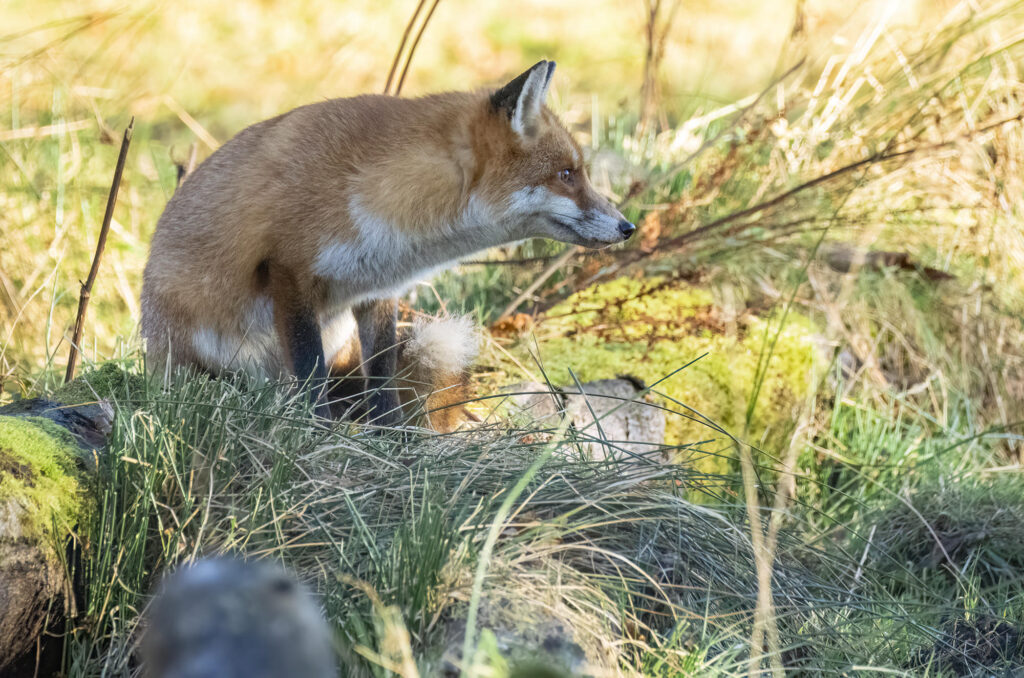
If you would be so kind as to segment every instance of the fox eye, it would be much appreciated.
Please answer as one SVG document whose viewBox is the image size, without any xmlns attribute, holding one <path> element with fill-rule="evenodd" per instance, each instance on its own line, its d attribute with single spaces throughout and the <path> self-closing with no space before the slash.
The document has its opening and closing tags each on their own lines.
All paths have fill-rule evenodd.
<svg viewBox="0 0 1024 678">
<path fill-rule="evenodd" d="M 566 168 L 561 170 L 558 174 L 558 178 L 564 183 L 568 185 L 573 185 L 575 179 L 576 171 L 571 168 Z"/>
</svg>

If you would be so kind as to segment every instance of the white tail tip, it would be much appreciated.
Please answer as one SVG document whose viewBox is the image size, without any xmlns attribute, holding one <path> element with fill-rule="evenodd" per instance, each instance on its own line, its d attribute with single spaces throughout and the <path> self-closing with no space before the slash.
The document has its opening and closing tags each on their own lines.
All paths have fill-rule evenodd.
<svg viewBox="0 0 1024 678">
<path fill-rule="evenodd" d="M 415 320 L 408 340 L 405 345 L 406 355 L 427 370 L 450 374 L 458 374 L 470 368 L 478 353 L 479 338 L 473 321 L 467 316 L 437 319 L 419 319 Z"/>
</svg>

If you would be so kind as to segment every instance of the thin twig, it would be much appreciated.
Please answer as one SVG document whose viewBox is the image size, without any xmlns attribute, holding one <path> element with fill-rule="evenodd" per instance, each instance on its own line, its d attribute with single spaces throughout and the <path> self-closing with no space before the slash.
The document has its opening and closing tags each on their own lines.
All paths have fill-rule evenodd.
<svg viewBox="0 0 1024 678">
<path fill-rule="evenodd" d="M 413 27 L 420 13 L 427 0 L 419 0 L 416 8 L 405 28 L 402 38 L 394 56 L 392 63 L 383 92 L 385 94 L 389 94 L 392 82 L 395 74 L 401 61 L 404 50 Z"/>
<path fill-rule="evenodd" d="M 582 249 L 578 246 L 573 246 L 568 249 L 560 256 L 556 259 L 512 302 L 504 309 L 498 319 L 499 321 L 507 317 L 517 310 L 521 304 L 525 301 L 556 272 L 561 268 L 564 263 Z"/>
<path fill-rule="evenodd" d="M 676 249 L 698 238 L 744 218 L 774 207 L 805 191 L 862 168 L 913 155 L 945 149 L 956 143 L 973 138 L 1003 126 L 1021 122 L 1024 118 L 1024 112 L 1005 118 L 968 133 L 941 142 L 903 149 L 898 151 L 885 150 L 874 153 L 869 156 L 808 180 L 756 204 L 725 215 L 701 226 L 659 243 L 658 250 L 665 251 Z M 622 259 L 614 268 L 596 274 L 584 282 L 584 287 L 615 274 L 622 269 L 651 256 L 655 251 L 629 250 L 630 254 Z"/>
<path fill-rule="evenodd" d="M 945 149 L 959 141 L 982 134 L 1002 126 L 1021 121 L 1024 117 L 1023 113 L 996 122 L 979 129 L 972 133 L 956 137 L 946 141 L 895 151 L 882 151 L 806 181 L 767 200 L 724 216 L 709 223 L 661 243 L 660 247 L 673 247 L 685 243 L 702 234 L 756 213 L 776 206 L 797 194 L 863 167 L 911 155 Z"/>
<path fill-rule="evenodd" d="M 429 22 L 440 1 L 441 0 L 435 0 L 424 19 L 409 49 L 404 66 L 398 81 L 394 94 L 398 96 L 401 91 L 416 49 Z"/>
<path fill-rule="evenodd" d="M 543 256 L 529 257 L 509 259 L 476 259 L 460 261 L 458 266 L 486 266 L 490 265 L 505 266 L 521 266 L 549 262 L 561 255 L 545 255 Z"/>
<path fill-rule="evenodd" d="M 77 315 L 71 343 L 65 379 L 65 383 L 73 380 L 75 372 L 86 312 L 95 280 L 98 274 L 99 267 L 111 223 L 127 155 L 133 132 L 134 116 L 125 130 L 112 182 L 96 249 L 88 277 L 82 285 L 81 290 Z"/>
</svg>

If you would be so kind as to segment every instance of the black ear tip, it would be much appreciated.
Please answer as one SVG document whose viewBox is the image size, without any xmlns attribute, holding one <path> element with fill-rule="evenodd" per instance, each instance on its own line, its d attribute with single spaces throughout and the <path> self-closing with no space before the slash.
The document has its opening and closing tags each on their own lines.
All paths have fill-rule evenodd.
<svg viewBox="0 0 1024 678">
<path fill-rule="evenodd" d="M 535 72 L 543 73 L 543 91 L 546 92 L 555 68 L 555 61 L 541 60 L 522 73 L 504 86 L 491 94 L 490 101 L 493 109 L 505 109 L 510 119 L 525 86 Z M 539 72 L 542 67 L 544 70 Z"/>
<path fill-rule="evenodd" d="M 532 66 L 527 72 L 531 72 L 542 67 L 545 68 L 545 75 L 547 79 L 550 79 L 553 74 L 556 67 L 556 62 L 552 60 L 541 60 Z"/>
</svg>

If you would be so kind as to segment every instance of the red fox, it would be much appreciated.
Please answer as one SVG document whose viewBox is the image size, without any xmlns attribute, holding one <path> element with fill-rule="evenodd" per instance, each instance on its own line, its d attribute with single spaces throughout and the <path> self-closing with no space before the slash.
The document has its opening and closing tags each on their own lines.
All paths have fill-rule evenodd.
<svg viewBox="0 0 1024 678">
<path fill-rule="evenodd" d="M 265 376 L 287 375 L 321 382 L 357 336 L 363 372 L 370 390 L 369 411 L 374 422 L 389 426 L 400 419 L 398 394 L 386 386 L 397 372 L 396 299 L 410 283 L 477 251 L 527 238 L 544 237 L 597 249 L 629 239 L 636 228 L 589 184 L 580 147 L 545 102 L 556 63 L 543 60 L 496 91 L 449 92 L 412 99 L 375 95 L 329 100 L 299 108 L 243 130 L 200 165 L 173 195 L 157 224 L 142 288 L 142 332 L 152 363 L 192 364 L 210 371 L 243 370 Z M 321 401 L 317 413 L 328 413 Z"/>
</svg>

